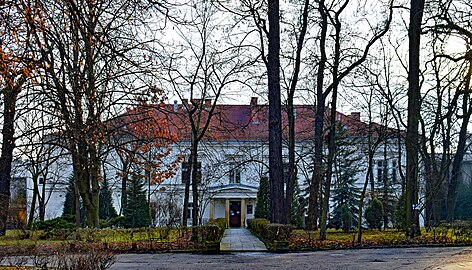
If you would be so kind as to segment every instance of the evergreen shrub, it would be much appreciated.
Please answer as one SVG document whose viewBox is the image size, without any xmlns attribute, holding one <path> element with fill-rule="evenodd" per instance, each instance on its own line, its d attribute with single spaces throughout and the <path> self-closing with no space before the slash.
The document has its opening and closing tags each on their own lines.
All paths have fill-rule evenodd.
<svg viewBox="0 0 472 270">
<path fill-rule="evenodd" d="M 260 218 L 255 218 L 257 219 L 252 219 L 248 220 L 248 228 L 252 231 L 257 235 L 262 237 L 263 230 L 265 225 L 267 225 L 270 223 L 269 220 Z"/>
<path fill-rule="evenodd" d="M 270 243 L 274 241 L 287 241 L 289 240 L 293 230 L 293 226 L 292 225 L 282 224 L 272 223 L 270 224 L 266 224 L 263 228 L 262 236 L 264 240 Z"/>
<path fill-rule="evenodd" d="M 257 202 L 254 214 L 256 218 L 270 219 L 270 203 L 269 192 L 270 190 L 269 181 L 268 177 L 261 177 L 259 187 L 257 194 Z"/>
<path fill-rule="evenodd" d="M 227 222 L 226 218 L 218 218 L 214 220 L 212 224 L 214 224 L 218 226 L 224 231 L 227 227 Z"/>
<path fill-rule="evenodd" d="M 404 194 L 402 194 L 397 202 L 395 212 L 395 222 L 394 224 L 395 228 L 399 229 L 400 230 L 406 230 L 406 208 L 405 210 L 406 202 L 406 195 Z"/>
<path fill-rule="evenodd" d="M 209 223 L 201 226 L 193 227 L 197 232 L 198 240 L 199 241 L 206 243 L 217 242 L 219 243 L 223 235 L 224 231 L 224 229 L 218 225 L 213 223 Z"/>
<path fill-rule="evenodd" d="M 40 221 L 34 222 L 32 226 L 33 229 L 43 231 L 39 239 L 60 239 L 58 240 L 66 239 L 75 229 L 75 223 L 69 221 L 70 216 L 65 217 L 67 218 L 61 217 L 55 218 L 50 220 Z"/>
<path fill-rule="evenodd" d="M 367 222 L 370 229 L 374 229 L 376 228 L 380 230 L 381 230 L 383 215 L 383 208 L 382 204 L 377 198 L 373 198 L 367 207 L 365 211 L 365 218 Z"/>
<path fill-rule="evenodd" d="M 71 222 L 67 219 L 63 217 L 59 217 L 53 219 L 42 221 L 38 221 L 33 223 L 33 229 L 38 230 L 48 231 L 56 229 L 75 229 L 75 223 Z"/>
</svg>

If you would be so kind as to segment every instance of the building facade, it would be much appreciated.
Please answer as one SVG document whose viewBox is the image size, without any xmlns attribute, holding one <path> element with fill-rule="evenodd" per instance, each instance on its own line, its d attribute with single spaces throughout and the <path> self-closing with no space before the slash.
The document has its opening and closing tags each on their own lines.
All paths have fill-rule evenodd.
<svg viewBox="0 0 472 270">
<path fill-rule="evenodd" d="M 215 105 L 208 128 L 198 146 L 199 174 L 199 219 L 201 224 L 216 218 L 226 218 L 231 227 L 247 226 L 247 220 L 253 218 L 257 204 L 256 200 L 260 179 L 268 176 L 268 106 L 259 104 L 256 97 L 247 105 Z M 182 216 L 185 184 L 190 178 L 190 167 L 188 163 L 191 146 L 191 131 L 188 111 L 193 109 L 194 104 L 201 104 L 197 109 L 201 123 L 208 119 L 213 105 L 210 100 L 198 101 L 193 103 L 184 100 L 181 105 L 176 103 L 153 108 L 153 117 L 165 120 L 166 125 L 160 127 L 175 135 L 174 140 L 165 146 L 168 151 L 151 171 L 166 171 L 158 166 L 165 167 L 166 163 L 178 163 L 173 172 L 154 184 L 147 185 L 154 226 L 172 226 L 180 224 Z M 362 123 L 359 112 L 348 115 L 338 113 L 336 117 L 350 139 L 358 157 L 356 165 L 358 169 L 356 185 L 362 187 L 367 178 L 368 160 L 368 151 L 374 151 L 372 176 L 369 185 L 369 195 L 379 191 L 377 186 L 388 177 L 396 195 L 401 193 L 401 170 L 405 161 L 401 140 L 402 133 L 376 124 Z M 134 159 L 128 159 L 116 145 L 127 147 L 127 153 L 134 149 L 126 143 L 142 143 L 127 122 L 126 114 L 122 119 L 116 120 L 110 125 L 121 125 L 120 132 L 127 135 L 109 138 L 109 142 L 121 142 L 113 144 L 103 151 L 101 175 L 113 192 L 114 205 L 118 213 L 122 213 L 122 201 L 123 177 L 143 167 L 143 162 L 130 166 Z M 313 105 L 296 105 L 295 111 L 296 157 L 297 179 L 300 190 L 305 190 L 312 177 L 314 115 Z M 45 188 L 45 193 L 48 198 L 46 206 L 46 219 L 61 216 L 65 197 L 65 189 L 68 177 L 73 174 L 69 155 L 63 155 L 53 164 L 49 164 L 49 174 L 44 176 L 46 185 L 40 185 L 41 192 Z M 29 206 L 33 188 L 31 182 L 27 181 L 27 200 Z M 192 220 L 193 199 L 190 191 L 188 218 Z M 283 112 L 283 129 L 284 137 L 288 134 L 286 116 Z M 368 136 L 373 140 L 379 140 L 375 148 L 369 144 Z M 284 163 L 289 158 L 284 146 Z M 137 111 L 128 111 L 129 116 Z M 337 172 L 333 172 L 335 183 Z"/>
</svg>

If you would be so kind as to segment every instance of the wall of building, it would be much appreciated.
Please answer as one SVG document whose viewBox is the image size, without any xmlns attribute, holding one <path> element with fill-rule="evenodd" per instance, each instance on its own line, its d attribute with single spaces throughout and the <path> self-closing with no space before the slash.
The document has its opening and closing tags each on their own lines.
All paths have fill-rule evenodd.
<svg viewBox="0 0 472 270">
<path fill-rule="evenodd" d="M 207 191 L 211 188 L 227 185 L 245 185 L 258 188 L 260 177 L 268 175 L 268 146 L 266 142 L 248 141 L 223 141 L 221 142 L 206 142 L 200 144 L 199 157 L 202 163 L 202 183 L 204 191 L 202 195 L 206 201 L 216 194 Z M 58 183 L 53 187 L 48 185 L 46 193 L 50 196 L 47 206 L 46 218 L 53 218 L 61 215 L 65 196 L 65 184 L 72 171 L 69 157 L 65 156 L 58 163 L 51 166 L 47 183 Z M 120 213 L 121 205 L 121 177 L 120 173 L 122 166 L 121 162 L 116 152 L 111 151 L 106 157 L 102 170 L 103 177 L 107 179 L 113 194 L 115 210 Z M 163 194 L 181 205 L 183 201 L 183 194 L 182 171 L 179 169 L 174 176 L 166 180 L 158 186 L 153 186 L 151 196 L 152 200 L 159 202 L 163 200 Z M 309 141 L 297 142 L 296 149 L 298 160 L 298 172 L 297 179 L 302 190 L 307 187 L 307 181 L 312 175 L 311 169 L 312 163 L 313 143 Z M 361 141 L 358 153 L 362 158 L 358 166 L 362 169 L 358 174 L 357 187 L 362 187 L 365 181 L 367 166 L 367 158 L 365 149 Z M 190 144 L 186 141 L 173 146 L 171 154 L 165 159 L 174 161 L 180 154 L 187 158 Z M 396 148 L 396 142 L 391 142 L 387 150 L 387 158 L 389 162 L 388 168 L 393 170 L 393 160 L 397 160 L 398 152 Z M 378 160 L 384 160 L 383 150 L 380 146 L 374 158 L 374 178 L 376 178 Z M 215 217 L 225 217 L 224 206 L 219 201 L 215 207 Z M 203 220 L 208 220 L 210 216 L 209 211 L 209 203 L 204 210 Z M 28 188 L 28 199 L 31 200 L 32 192 L 32 185 L 29 181 Z M 239 171 L 240 177 L 234 177 L 234 170 Z M 255 210 L 255 201 L 251 201 L 253 206 L 253 213 Z M 397 164 L 397 172 L 403 164 Z M 285 152 L 283 157 L 289 156 Z M 249 214 L 246 218 L 252 218 Z M 402 162 L 405 160 L 403 156 Z"/>
</svg>

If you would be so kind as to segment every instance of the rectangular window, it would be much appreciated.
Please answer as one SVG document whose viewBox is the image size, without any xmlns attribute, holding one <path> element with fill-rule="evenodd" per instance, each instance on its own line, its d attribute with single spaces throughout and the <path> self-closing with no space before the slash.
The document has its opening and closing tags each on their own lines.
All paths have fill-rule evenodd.
<svg viewBox="0 0 472 270">
<path fill-rule="evenodd" d="M 188 206 L 187 215 L 188 219 L 190 220 L 194 217 L 192 216 L 193 210 L 193 202 L 189 202 Z"/>
<path fill-rule="evenodd" d="M 397 164 L 396 160 L 392 160 L 392 169 L 391 171 L 392 181 L 394 184 L 398 183 L 397 174 Z"/>
<path fill-rule="evenodd" d="M 229 183 L 240 183 L 241 181 L 241 172 L 240 168 L 237 164 L 233 163 L 230 164 L 229 178 L 230 176 Z"/>
<path fill-rule="evenodd" d="M 247 213 L 248 215 L 252 215 L 253 213 L 253 205 L 247 205 Z"/>
<path fill-rule="evenodd" d="M 387 162 L 386 160 L 378 160 L 377 163 L 377 180 L 378 182 L 382 182 L 385 180 L 383 179 L 385 171 L 384 170 L 386 166 Z"/>
<path fill-rule="evenodd" d="M 232 184 L 237 183 L 241 183 L 241 173 L 242 169 L 241 169 L 240 156 L 230 155 L 226 156 L 226 158 L 228 161 L 228 167 L 229 183 Z"/>
<path fill-rule="evenodd" d="M 185 162 L 183 162 L 182 165 L 182 184 L 184 184 L 188 181 L 190 181 L 190 168 L 189 163 Z"/>
</svg>

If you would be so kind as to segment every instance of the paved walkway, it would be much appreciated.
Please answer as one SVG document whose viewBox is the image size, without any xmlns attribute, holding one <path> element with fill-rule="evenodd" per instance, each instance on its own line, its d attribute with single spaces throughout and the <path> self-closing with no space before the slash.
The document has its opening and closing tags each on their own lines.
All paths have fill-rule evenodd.
<svg viewBox="0 0 472 270">
<path fill-rule="evenodd" d="M 308 269 L 325 270 L 380 270 L 388 270 L 392 269 L 399 270 L 470 270 L 472 265 L 472 247 L 419 247 L 415 248 L 397 248 L 336 250 L 309 252 L 279 253 L 260 252 L 228 253 L 224 255 L 209 255 L 186 253 L 135 254 L 122 254 L 116 255 L 117 261 L 109 270 L 174 270 L 219 270 L 223 269 L 232 270 L 248 270 L 261 269 L 282 270 L 286 269 L 293 270 L 304 270 Z"/>
<path fill-rule="evenodd" d="M 220 250 L 223 251 L 267 251 L 267 250 L 263 242 L 250 233 L 250 231 L 244 228 L 231 228 L 225 230 L 222 241 L 220 243 Z"/>
</svg>

